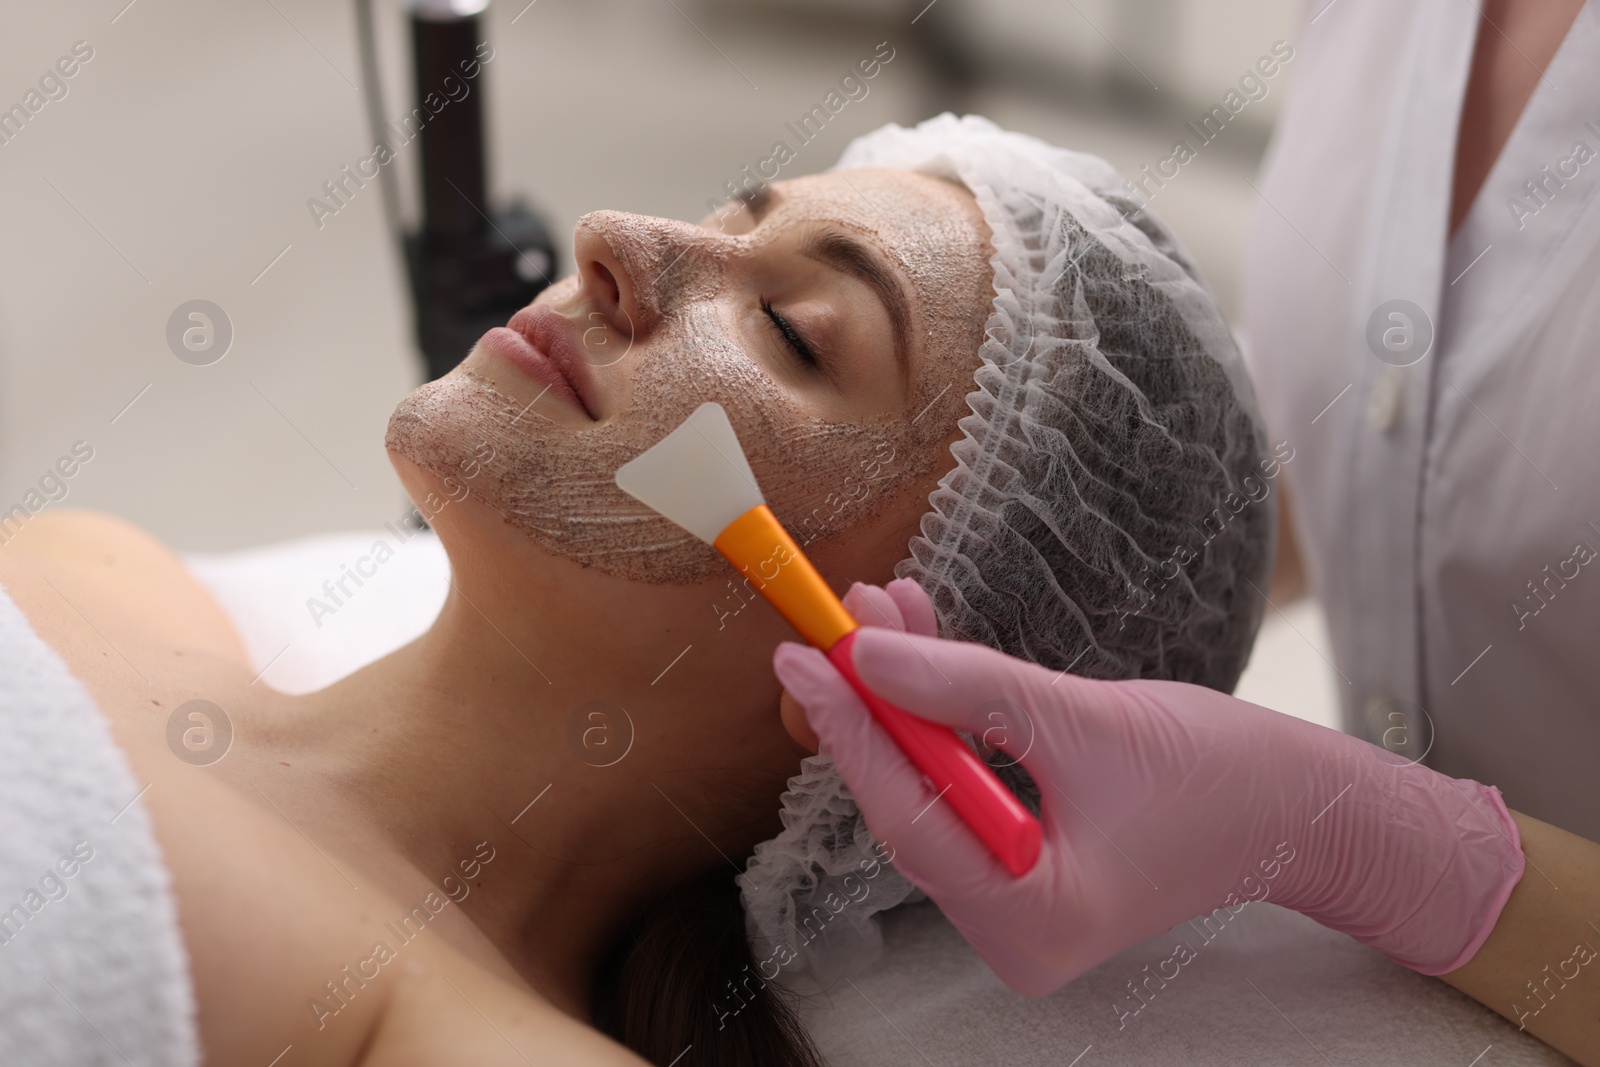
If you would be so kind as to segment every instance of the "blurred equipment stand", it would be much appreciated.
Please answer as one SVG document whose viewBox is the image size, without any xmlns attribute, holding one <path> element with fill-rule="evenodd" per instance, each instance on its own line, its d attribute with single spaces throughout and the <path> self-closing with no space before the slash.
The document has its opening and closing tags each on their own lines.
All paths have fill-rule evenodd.
<svg viewBox="0 0 1600 1067">
<path fill-rule="evenodd" d="M 418 131 L 421 150 L 421 208 L 419 229 L 404 232 L 395 175 L 382 167 L 382 191 L 390 232 L 400 241 L 408 270 L 418 339 L 430 379 L 442 376 L 464 359 L 480 336 L 491 327 L 500 326 L 548 285 L 556 269 L 555 249 L 544 224 L 517 200 L 497 211 L 487 204 L 485 142 L 483 128 L 483 80 L 462 74 L 481 67 L 479 48 L 484 41 L 480 19 L 490 0 L 409 0 L 416 115 L 427 117 Z M 378 69 L 371 0 L 356 0 L 362 71 L 369 123 L 375 144 L 388 144 Z M 459 98 L 449 87 L 471 85 Z M 432 111 L 424 105 L 430 95 L 437 105 Z"/>
</svg>

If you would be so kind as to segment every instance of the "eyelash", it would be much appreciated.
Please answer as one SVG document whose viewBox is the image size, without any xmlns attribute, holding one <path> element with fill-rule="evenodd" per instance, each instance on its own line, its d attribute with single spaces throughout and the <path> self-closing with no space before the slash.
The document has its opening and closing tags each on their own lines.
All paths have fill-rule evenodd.
<svg viewBox="0 0 1600 1067">
<path fill-rule="evenodd" d="M 803 364 L 813 367 L 817 366 L 818 362 L 814 354 L 803 338 L 787 319 L 774 309 L 771 303 L 763 298 L 760 302 L 761 308 L 771 323 Z"/>
</svg>

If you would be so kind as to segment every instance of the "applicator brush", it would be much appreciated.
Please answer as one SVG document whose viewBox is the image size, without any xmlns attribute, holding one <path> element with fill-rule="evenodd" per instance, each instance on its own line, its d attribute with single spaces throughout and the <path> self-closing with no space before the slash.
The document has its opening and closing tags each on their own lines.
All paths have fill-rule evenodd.
<svg viewBox="0 0 1600 1067">
<path fill-rule="evenodd" d="M 1032 869 L 1040 852 L 1040 824 L 953 729 L 916 717 L 874 695 L 857 675 L 850 655 L 858 625 L 769 509 L 722 405 L 708 402 L 697 408 L 680 427 L 616 471 L 616 483 L 621 489 L 718 550 L 808 643 L 823 651 L 861 697 L 877 721 L 964 822 L 1014 877 Z"/>
</svg>

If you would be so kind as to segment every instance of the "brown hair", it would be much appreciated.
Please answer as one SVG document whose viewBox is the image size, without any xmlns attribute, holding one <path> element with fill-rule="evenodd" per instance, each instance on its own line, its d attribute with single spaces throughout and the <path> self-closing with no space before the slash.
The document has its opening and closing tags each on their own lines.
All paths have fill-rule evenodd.
<svg viewBox="0 0 1600 1067">
<path fill-rule="evenodd" d="M 596 1027 L 658 1067 L 769 1067 L 823 1067 L 822 1059 L 800 1024 L 787 992 L 762 980 L 744 932 L 744 918 L 738 888 L 730 871 L 719 867 L 672 890 L 633 919 L 601 965 L 596 984 L 593 1015 Z"/>
</svg>

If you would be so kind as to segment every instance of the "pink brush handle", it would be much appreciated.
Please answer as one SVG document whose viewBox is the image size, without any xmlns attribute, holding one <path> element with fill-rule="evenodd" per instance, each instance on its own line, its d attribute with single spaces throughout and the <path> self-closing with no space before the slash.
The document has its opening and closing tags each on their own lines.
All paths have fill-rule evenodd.
<svg viewBox="0 0 1600 1067">
<path fill-rule="evenodd" d="M 838 640 L 825 654 L 861 697 L 874 717 L 909 759 L 927 777 L 965 823 L 1015 878 L 1027 873 L 1036 863 L 1041 848 L 1041 826 L 1035 818 L 953 730 L 917 717 L 873 694 L 859 678 L 850 655 L 857 630 Z"/>
</svg>

